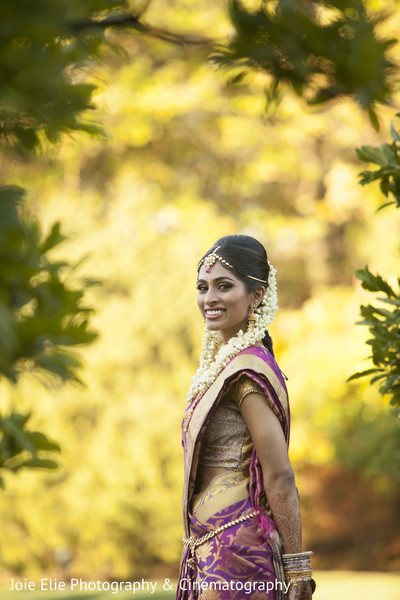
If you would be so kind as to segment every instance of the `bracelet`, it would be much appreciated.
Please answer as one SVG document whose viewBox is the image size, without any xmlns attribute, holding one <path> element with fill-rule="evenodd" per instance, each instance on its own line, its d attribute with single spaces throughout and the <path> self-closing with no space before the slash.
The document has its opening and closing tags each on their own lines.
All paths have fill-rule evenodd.
<svg viewBox="0 0 400 600">
<path fill-rule="evenodd" d="M 238 406 L 240 410 L 241 406 L 241 405 L 245 397 L 251 393 L 254 393 L 259 394 L 265 396 L 265 393 L 260 389 L 253 388 L 248 390 L 243 393 L 238 402 Z"/>
<path fill-rule="evenodd" d="M 307 571 L 285 571 L 285 575 L 289 578 L 292 577 L 297 578 L 295 577 L 310 576 L 311 578 L 312 573 L 311 569 Z"/>
<path fill-rule="evenodd" d="M 310 557 L 314 554 L 313 553 L 312 551 L 306 551 L 304 552 L 288 554 L 283 554 L 282 557 L 284 560 L 288 560 L 300 558 L 312 558 Z"/>
<path fill-rule="evenodd" d="M 312 551 L 308 551 L 306 552 L 297 553 L 289 554 L 283 554 L 282 559 L 284 570 L 311 570 L 311 561 Z"/>
<path fill-rule="evenodd" d="M 297 553 L 287 554 L 282 554 L 282 560 L 285 577 L 287 583 L 296 587 L 299 582 L 307 581 L 311 581 L 312 577 L 311 560 L 312 552 L 310 551 Z"/>
<path fill-rule="evenodd" d="M 286 583 L 290 586 L 291 584 L 294 587 L 296 587 L 300 581 L 301 582 L 311 581 L 311 576 L 304 576 L 306 577 L 301 577 L 293 578 L 289 579 Z"/>
</svg>

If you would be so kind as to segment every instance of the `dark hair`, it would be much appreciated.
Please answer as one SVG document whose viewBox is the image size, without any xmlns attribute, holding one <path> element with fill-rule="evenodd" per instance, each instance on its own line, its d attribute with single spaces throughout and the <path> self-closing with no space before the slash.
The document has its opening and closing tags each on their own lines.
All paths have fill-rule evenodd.
<svg viewBox="0 0 400 600">
<path fill-rule="evenodd" d="M 251 293 L 264 284 L 251 278 L 251 276 L 263 281 L 268 282 L 270 268 L 266 251 L 263 245 L 256 239 L 246 235 L 229 235 L 221 238 L 210 248 L 202 258 L 200 262 L 218 247 L 217 254 L 227 261 L 234 269 L 236 275 L 244 284 L 248 293 Z M 272 340 L 267 329 L 265 335 L 262 341 L 264 346 L 273 354 Z"/>
</svg>

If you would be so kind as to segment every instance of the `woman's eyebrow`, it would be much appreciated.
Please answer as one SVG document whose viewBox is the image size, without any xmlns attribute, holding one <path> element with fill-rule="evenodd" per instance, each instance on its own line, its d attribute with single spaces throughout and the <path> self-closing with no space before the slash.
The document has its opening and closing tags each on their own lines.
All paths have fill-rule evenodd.
<svg viewBox="0 0 400 600">
<path fill-rule="evenodd" d="M 219 276 L 211 281 L 218 282 L 222 280 L 228 280 L 234 282 L 235 282 L 235 280 L 227 276 Z M 198 278 L 197 283 L 207 283 L 209 282 L 203 279 L 199 279 Z"/>
</svg>

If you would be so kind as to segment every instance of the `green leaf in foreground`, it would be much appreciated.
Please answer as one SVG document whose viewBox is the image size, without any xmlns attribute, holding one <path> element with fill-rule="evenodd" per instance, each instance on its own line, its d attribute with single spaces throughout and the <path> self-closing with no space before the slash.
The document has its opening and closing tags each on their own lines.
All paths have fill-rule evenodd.
<svg viewBox="0 0 400 600">
<path fill-rule="evenodd" d="M 372 292 L 383 292 L 386 296 L 377 299 L 392 308 L 386 309 L 372 305 L 361 306 L 361 314 L 364 319 L 357 324 L 367 325 L 371 336 L 366 343 L 371 346 L 372 354 L 368 357 L 376 367 L 355 373 L 346 380 L 353 381 L 362 377 L 375 375 L 370 380 L 371 385 L 379 381 L 379 389 L 382 394 L 391 396 L 390 403 L 395 406 L 400 406 L 400 294 L 395 292 L 391 286 L 379 275 L 373 275 L 366 266 L 365 269 L 356 271 L 356 275 L 362 282 L 363 287 Z"/>
</svg>

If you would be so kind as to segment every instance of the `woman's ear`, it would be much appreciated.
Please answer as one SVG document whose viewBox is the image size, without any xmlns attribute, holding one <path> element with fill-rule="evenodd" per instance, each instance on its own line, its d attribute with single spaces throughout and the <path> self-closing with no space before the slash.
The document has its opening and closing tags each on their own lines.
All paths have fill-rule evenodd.
<svg viewBox="0 0 400 600">
<path fill-rule="evenodd" d="M 257 307 L 258 307 L 262 300 L 265 294 L 266 289 L 262 286 L 259 286 L 253 293 L 253 297 Z"/>
</svg>

